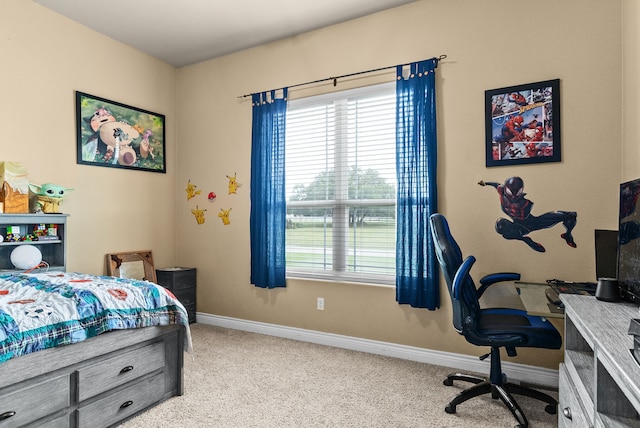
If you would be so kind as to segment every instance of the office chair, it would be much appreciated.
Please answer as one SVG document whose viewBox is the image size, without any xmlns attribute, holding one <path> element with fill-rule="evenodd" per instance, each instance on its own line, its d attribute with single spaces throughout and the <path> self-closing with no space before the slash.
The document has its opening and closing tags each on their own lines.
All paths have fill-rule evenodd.
<svg viewBox="0 0 640 428">
<path fill-rule="evenodd" d="M 448 386 L 452 386 L 455 379 L 475 384 L 463 391 L 444 408 L 447 413 L 452 414 L 456 412 L 456 406 L 474 397 L 490 393 L 493 399 L 500 398 L 518 421 L 516 428 L 528 428 L 528 420 L 512 394 L 523 395 L 546 402 L 545 411 L 550 414 L 557 413 L 557 402 L 553 397 L 533 389 L 507 382 L 506 377 L 501 368 L 500 348 L 504 347 L 508 356 L 516 356 L 516 347 L 528 347 L 552 349 L 560 349 L 562 342 L 561 336 L 555 327 L 547 320 L 538 316 L 531 316 L 522 310 L 500 308 L 480 309 L 479 299 L 487 288 L 496 282 L 520 280 L 520 275 L 516 273 L 499 273 L 487 275 L 480 280 L 481 287 L 477 289 L 470 275 L 470 270 L 476 259 L 470 255 L 463 261 L 460 248 L 452 236 L 445 217 L 437 213 L 430 217 L 431 231 L 438 260 L 446 282 L 452 302 L 454 329 L 473 345 L 490 347 L 490 353 L 480 357 L 480 361 L 490 356 L 490 370 L 489 379 L 458 373 L 451 373 L 443 383 Z"/>
</svg>

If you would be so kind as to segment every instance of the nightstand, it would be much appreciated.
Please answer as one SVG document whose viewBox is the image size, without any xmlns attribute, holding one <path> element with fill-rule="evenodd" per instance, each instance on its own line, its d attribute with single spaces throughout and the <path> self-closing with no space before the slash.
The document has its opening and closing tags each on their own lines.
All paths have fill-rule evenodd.
<svg viewBox="0 0 640 428">
<path fill-rule="evenodd" d="M 188 313 L 189 323 L 194 323 L 196 320 L 196 268 L 184 267 L 169 267 L 156 269 L 157 280 L 158 284 L 170 290 L 184 306 Z"/>
</svg>

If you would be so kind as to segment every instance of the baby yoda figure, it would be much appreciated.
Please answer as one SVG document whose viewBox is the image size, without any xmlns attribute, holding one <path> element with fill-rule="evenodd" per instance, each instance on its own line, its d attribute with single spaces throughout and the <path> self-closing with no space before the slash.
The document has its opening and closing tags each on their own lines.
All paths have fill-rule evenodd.
<svg viewBox="0 0 640 428">
<path fill-rule="evenodd" d="M 59 206 L 62 202 L 67 194 L 75 189 L 67 188 L 62 186 L 50 183 L 45 183 L 40 186 L 33 184 L 29 184 L 30 190 L 36 195 L 37 211 L 41 211 L 45 213 L 59 213 Z"/>
</svg>

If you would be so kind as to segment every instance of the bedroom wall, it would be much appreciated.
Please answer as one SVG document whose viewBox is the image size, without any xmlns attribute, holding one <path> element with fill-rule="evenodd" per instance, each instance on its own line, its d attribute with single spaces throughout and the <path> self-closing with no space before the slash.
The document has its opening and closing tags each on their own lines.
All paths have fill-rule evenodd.
<svg viewBox="0 0 640 428">
<path fill-rule="evenodd" d="M 623 147 L 623 181 L 633 180 L 640 177 L 640 125 L 638 119 L 640 115 L 640 62 L 640 29 L 640 3 L 636 1 L 626 1 L 622 0 L 623 34 L 622 50 L 623 54 L 623 90 L 622 94 L 623 104 Z"/>
<path fill-rule="evenodd" d="M 502 0 L 485 3 L 472 0 L 423 0 L 384 12 L 177 70 L 178 173 L 175 201 L 178 232 L 176 263 L 198 268 L 198 311 L 206 313 L 473 355 L 479 352 L 452 331 L 450 305 L 444 293 L 440 311 L 418 310 L 396 304 L 394 287 L 290 280 L 286 289 L 266 291 L 250 285 L 249 245 L 251 104 L 237 99 L 241 95 L 327 77 L 429 58 L 445 53 L 449 57 L 438 67 L 439 205 L 466 254 L 474 254 L 479 259 L 473 272 L 476 277 L 495 271 L 521 271 L 524 280 L 538 282 L 553 278 L 581 281 L 595 280 L 593 237 L 594 228 L 617 228 L 617 191 L 621 176 L 622 101 L 621 2 L 541 0 L 535 4 Z M 484 90 L 556 78 L 561 79 L 562 137 L 562 163 L 486 168 L 484 157 Z M 493 230 L 496 219 L 502 216 L 496 191 L 476 185 L 480 179 L 502 182 L 511 175 L 522 175 L 536 215 L 555 210 L 577 211 L 579 223 L 573 232 L 578 248 L 570 248 L 559 236 L 565 231 L 560 225 L 535 233 L 534 238 L 545 245 L 547 253 L 536 253 L 521 242 L 505 240 Z M 521 350 L 516 362 L 554 368 L 562 358 L 561 351 Z M 227 195 L 227 175 L 235 174 L 242 185 L 237 194 Z M 185 189 L 189 180 L 204 193 L 188 202 Z M 220 210 L 231 208 L 231 225 L 224 226 L 217 215 Z M 205 209 L 205 224 L 197 225 L 191 209 Z M 326 310 L 316 311 L 316 297 L 324 297 Z M 210 190 L 219 196 L 213 204 L 205 199 Z"/>
<path fill-rule="evenodd" d="M 61 206 L 61 211 L 69 214 L 68 241 L 68 270 L 100 274 L 104 272 L 104 256 L 107 252 L 152 249 L 157 265 L 173 265 L 175 258 L 175 215 L 173 194 L 176 172 L 175 69 L 167 64 L 95 32 L 30 1 L 18 0 L 1 0 L 0 5 L 0 51 L 2 58 L 0 85 L 0 160 L 20 161 L 28 168 L 30 181 L 37 184 L 51 182 L 75 189 Z M 80 165 L 76 164 L 75 109 L 74 90 L 80 91 L 166 115 L 167 174 Z"/>
<path fill-rule="evenodd" d="M 0 51 L 3 55 L 0 90 L 1 160 L 22 161 L 29 169 L 32 183 L 53 182 L 76 188 L 61 208 L 69 215 L 69 270 L 103 273 L 105 252 L 152 248 L 157 265 L 182 265 L 198 267 L 198 311 L 208 313 L 473 355 L 478 351 L 452 332 L 449 302 L 444 294 L 441 309 L 433 312 L 396 305 L 392 287 L 300 281 L 290 281 L 286 289 L 267 291 L 249 285 L 249 206 L 251 103 L 238 101 L 236 96 L 316 79 L 448 54 L 438 69 L 439 161 L 440 204 L 465 252 L 479 257 L 474 276 L 505 269 L 521 271 L 525 280 L 538 281 L 553 277 L 577 280 L 593 280 L 593 228 L 616 228 L 618 182 L 640 175 L 635 128 L 637 83 L 637 16 L 634 2 L 564 1 L 540 0 L 532 11 L 530 3 L 496 0 L 488 7 L 469 0 L 424 0 L 392 10 L 177 70 L 166 64 L 94 32 L 27 0 L 0 1 Z M 563 162 L 554 164 L 492 168 L 484 168 L 484 90 L 554 78 L 561 78 Z M 161 174 L 76 165 L 75 158 L 74 90 L 79 90 L 167 115 L 167 174 Z M 515 174 L 523 177 L 536 214 L 558 209 L 578 211 L 577 249 L 570 249 L 559 237 L 561 226 L 535 233 L 548 249 L 544 254 L 535 253 L 519 242 L 506 242 L 492 228 L 500 213 L 496 193 L 474 184 L 480 179 L 501 181 Z M 562 352 L 522 350 L 516 362 L 556 368 Z M 185 199 L 188 179 L 205 193 L 212 190 L 218 194 L 217 202 Z M 227 175 L 235 174 L 243 185 L 237 195 L 226 195 Z M 207 210 L 205 224 L 197 225 L 191 212 L 195 205 Z M 217 215 L 221 208 L 232 208 L 230 226 L 223 226 Z M 325 297 L 326 311 L 314 310 L 317 296 Z M 622 89 L 622 27 L 624 31 L 624 95 Z M 622 139 L 624 101 L 624 146 Z"/>
</svg>

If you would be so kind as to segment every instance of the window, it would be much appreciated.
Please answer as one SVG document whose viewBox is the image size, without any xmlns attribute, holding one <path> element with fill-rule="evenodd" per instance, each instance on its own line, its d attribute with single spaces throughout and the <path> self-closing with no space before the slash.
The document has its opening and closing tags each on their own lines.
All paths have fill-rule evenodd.
<svg viewBox="0 0 640 428">
<path fill-rule="evenodd" d="M 395 120 L 395 84 L 389 83 L 381 85 L 289 101 L 286 121 L 286 186 L 287 208 L 286 259 L 288 276 L 297 276 L 347 281 L 372 282 L 394 284 L 395 278 L 396 193 Z"/>
</svg>

